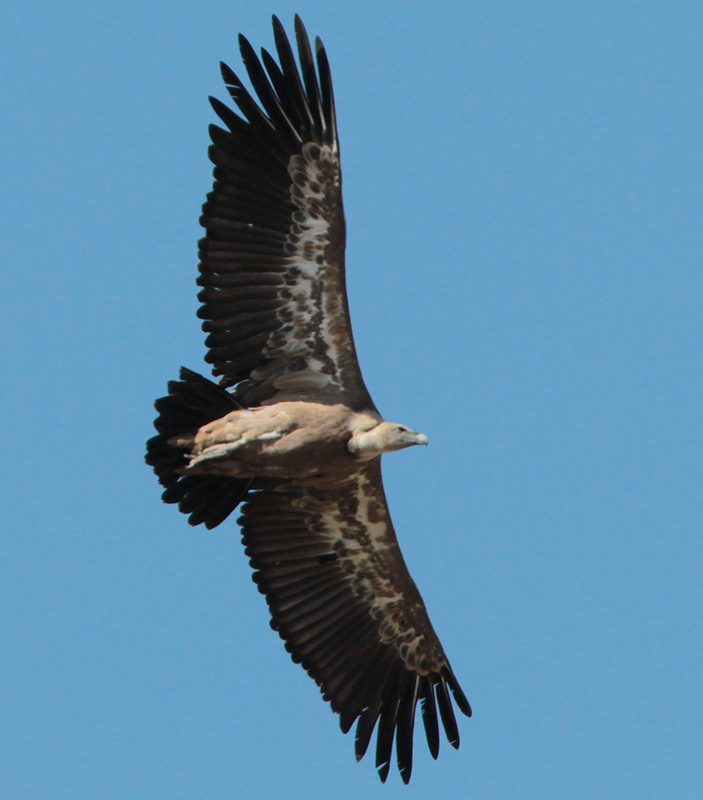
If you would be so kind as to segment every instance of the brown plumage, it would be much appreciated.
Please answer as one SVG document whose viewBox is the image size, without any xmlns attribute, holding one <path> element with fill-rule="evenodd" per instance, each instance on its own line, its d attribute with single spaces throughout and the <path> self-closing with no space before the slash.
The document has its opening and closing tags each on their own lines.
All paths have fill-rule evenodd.
<svg viewBox="0 0 703 800">
<path fill-rule="evenodd" d="M 345 233 L 338 140 L 331 80 L 326 54 L 318 38 L 315 60 L 301 19 L 295 20 L 300 72 L 280 21 L 273 19 L 278 64 L 264 49 L 261 62 L 245 38 L 240 36 L 241 52 L 258 104 L 228 67 L 221 70 L 241 117 L 217 100 L 211 102 L 228 130 L 211 126 L 215 184 L 202 210 L 206 236 L 200 242 L 200 310 L 210 362 L 220 386 L 183 368 L 180 381 L 169 382 L 169 394 L 157 401 L 156 435 L 147 443 L 147 459 L 164 487 L 163 501 L 177 503 L 192 524 L 218 525 L 243 501 L 240 525 L 256 583 L 269 604 L 273 622 L 292 656 L 315 679 L 347 732 L 357 720 L 355 753 L 361 759 L 377 726 L 376 764 L 382 781 L 387 778 L 394 741 L 402 780 L 411 779 L 414 714 L 419 701 L 430 753 L 436 758 L 440 747 L 437 708 L 450 745 L 460 744 L 450 695 L 464 714 L 472 713 L 428 618 L 424 603 L 405 565 L 394 532 L 381 480 L 381 454 L 428 442 L 426 436 L 382 419 L 365 387 L 354 349 L 345 285 L 344 260 Z"/>
</svg>

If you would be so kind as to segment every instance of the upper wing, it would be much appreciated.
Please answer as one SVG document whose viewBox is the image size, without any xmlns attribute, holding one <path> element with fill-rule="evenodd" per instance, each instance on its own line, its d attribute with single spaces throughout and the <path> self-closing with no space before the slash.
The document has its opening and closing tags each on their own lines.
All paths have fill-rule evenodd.
<svg viewBox="0 0 703 800">
<path fill-rule="evenodd" d="M 215 184 L 203 208 L 202 224 L 208 231 L 200 243 L 200 317 L 206 321 L 208 360 L 224 386 L 238 385 L 235 394 L 247 405 L 263 402 L 281 391 L 322 391 L 328 394 L 345 393 L 345 402 L 356 409 L 373 408 L 357 362 L 347 304 L 344 268 L 345 226 L 342 203 L 340 159 L 330 70 L 322 43 L 316 39 L 317 74 L 305 27 L 296 15 L 295 26 L 302 79 L 281 22 L 274 16 L 273 25 L 280 65 L 263 49 L 263 67 L 246 38 L 240 36 L 240 49 L 251 83 L 259 99 L 258 105 L 233 72 L 222 64 L 223 76 L 241 117 L 212 97 L 212 105 L 229 130 L 211 126 Z"/>
<path fill-rule="evenodd" d="M 430 623 L 421 597 L 405 565 L 393 529 L 382 485 L 379 461 L 366 465 L 351 477 L 326 488 L 291 485 L 250 493 L 240 521 L 246 546 L 260 591 L 266 595 L 272 616 L 272 626 L 278 630 L 295 662 L 300 662 L 321 688 L 324 697 L 340 715 L 341 728 L 346 733 L 357 718 L 356 741 L 357 760 L 364 755 L 378 719 L 376 764 L 383 782 L 387 778 L 394 736 L 398 764 L 404 783 L 410 780 L 415 709 L 419 699 L 429 748 L 436 759 L 439 749 L 437 704 L 448 740 L 457 749 L 459 736 L 448 688 L 461 711 L 470 716 L 471 710 Z"/>
</svg>

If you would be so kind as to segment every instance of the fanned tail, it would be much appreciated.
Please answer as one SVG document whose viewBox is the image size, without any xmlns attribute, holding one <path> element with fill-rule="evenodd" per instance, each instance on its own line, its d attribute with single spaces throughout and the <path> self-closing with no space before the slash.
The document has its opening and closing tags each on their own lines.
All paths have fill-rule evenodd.
<svg viewBox="0 0 703 800">
<path fill-rule="evenodd" d="M 187 450 L 170 445 L 169 440 L 193 433 L 206 424 L 242 407 L 229 392 L 201 375 L 183 367 L 180 372 L 180 380 L 168 382 L 168 395 L 157 400 L 155 406 L 159 415 L 154 423 L 158 434 L 148 440 L 145 461 L 152 467 L 165 490 L 162 496 L 164 503 L 178 503 L 180 511 L 189 515 L 188 521 L 192 525 L 203 523 L 209 530 L 220 524 L 242 501 L 251 485 L 251 480 L 218 476 L 181 474 L 190 459 Z"/>
</svg>

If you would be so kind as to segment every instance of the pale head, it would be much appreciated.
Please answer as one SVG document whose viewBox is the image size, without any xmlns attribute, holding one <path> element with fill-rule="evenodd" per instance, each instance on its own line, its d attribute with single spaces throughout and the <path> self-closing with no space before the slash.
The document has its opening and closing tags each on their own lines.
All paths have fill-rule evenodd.
<svg viewBox="0 0 703 800">
<path fill-rule="evenodd" d="M 351 438 L 348 444 L 349 450 L 360 459 L 368 460 L 384 453 L 400 450 L 415 445 L 428 445 L 428 438 L 423 434 L 417 433 L 405 426 L 389 422 L 382 422 L 367 430 L 356 432 Z"/>
</svg>

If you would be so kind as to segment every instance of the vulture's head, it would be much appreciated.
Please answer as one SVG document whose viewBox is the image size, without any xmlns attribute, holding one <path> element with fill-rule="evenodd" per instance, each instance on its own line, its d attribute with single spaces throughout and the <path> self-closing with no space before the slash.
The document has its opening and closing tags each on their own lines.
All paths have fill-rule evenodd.
<svg viewBox="0 0 703 800">
<path fill-rule="evenodd" d="M 384 453 L 403 449 L 415 445 L 428 445 L 428 439 L 426 435 L 415 432 L 405 426 L 389 422 L 381 422 L 370 429 L 354 433 L 349 442 L 349 450 L 359 458 L 363 460 L 368 460 Z"/>
</svg>

